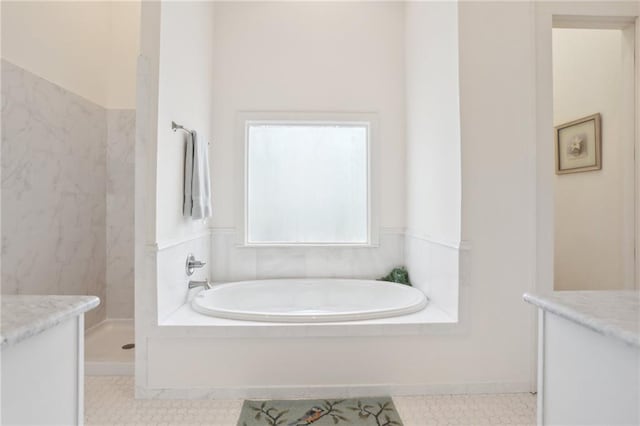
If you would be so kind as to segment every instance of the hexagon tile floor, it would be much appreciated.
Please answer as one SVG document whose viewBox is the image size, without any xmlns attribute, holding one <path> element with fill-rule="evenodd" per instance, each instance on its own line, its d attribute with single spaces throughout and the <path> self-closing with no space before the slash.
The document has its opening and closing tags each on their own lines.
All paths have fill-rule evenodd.
<svg viewBox="0 0 640 426">
<path fill-rule="evenodd" d="M 242 404 L 242 400 L 134 400 L 133 395 L 134 378 L 130 376 L 87 376 L 85 384 L 85 422 L 86 426 L 103 425 L 186 425 L 235 426 Z M 519 394 L 465 395 L 438 395 L 418 397 L 394 397 L 394 402 L 405 426 L 458 425 L 462 426 L 481 425 L 535 425 L 536 397 L 528 393 Z"/>
</svg>

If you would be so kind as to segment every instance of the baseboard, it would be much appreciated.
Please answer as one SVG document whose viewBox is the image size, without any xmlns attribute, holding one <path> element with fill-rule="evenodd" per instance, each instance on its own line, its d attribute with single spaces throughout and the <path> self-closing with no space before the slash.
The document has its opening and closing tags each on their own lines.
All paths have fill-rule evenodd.
<svg viewBox="0 0 640 426">
<path fill-rule="evenodd" d="M 452 394 L 482 394 L 525 393 L 531 391 L 532 385 L 528 382 L 515 382 L 511 383 L 485 383 L 449 384 L 387 385 L 383 384 L 371 385 L 317 386 L 284 386 L 262 387 L 190 389 L 149 389 L 136 386 L 135 395 L 137 399 L 263 399 L 303 399 L 326 398 L 345 398 L 379 396 L 410 396 Z"/>
</svg>

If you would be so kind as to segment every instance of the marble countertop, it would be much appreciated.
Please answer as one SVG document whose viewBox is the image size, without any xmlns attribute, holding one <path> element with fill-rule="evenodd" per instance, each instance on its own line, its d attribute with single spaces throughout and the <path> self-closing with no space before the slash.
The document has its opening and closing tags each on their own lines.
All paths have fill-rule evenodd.
<svg viewBox="0 0 640 426">
<path fill-rule="evenodd" d="M 523 295 L 524 300 L 545 310 L 589 328 L 597 332 L 620 340 L 636 347 L 640 347 L 640 292 L 636 291 L 563 291 L 549 294 L 535 294 L 527 293 Z"/>
<path fill-rule="evenodd" d="M 4 348 L 15 344 L 23 340 L 36 335 L 72 317 L 90 310 L 99 305 L 100 301 L 97 296 L 69 296 L 47 295 L 2 295 L 1 299 L 0 342 L 0 348 Z"/>
</svg>

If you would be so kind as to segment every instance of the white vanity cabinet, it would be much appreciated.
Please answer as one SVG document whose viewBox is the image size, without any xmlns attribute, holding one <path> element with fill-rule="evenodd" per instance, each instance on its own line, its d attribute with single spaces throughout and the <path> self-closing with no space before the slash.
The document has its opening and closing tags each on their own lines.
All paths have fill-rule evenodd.
<svg viewBox="0 0 640 426">
<path fill-rule="evenodd" d="M 99 298 L 91 296 L 2 296 L 1 352 L 1 425 L 83 425 L 84 375 L 84 313 L 99 304 Z"/>
<path fill-rule="evenodd" d="M 640 425 L 640 293 L 629 291 L 580 291 L 576 292 L 557 292 L 547 296 L 525 294 L 525 300 L 537 306 L 539 310 L 538 349 L 538 425 Z"/>
</svg>

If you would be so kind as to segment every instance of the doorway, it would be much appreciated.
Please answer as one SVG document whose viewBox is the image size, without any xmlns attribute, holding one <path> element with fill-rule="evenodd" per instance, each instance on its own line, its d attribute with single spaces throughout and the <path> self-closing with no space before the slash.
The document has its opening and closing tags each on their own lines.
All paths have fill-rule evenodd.
<svg viewBox="0 0 640 426">
<path fill-rule="evenodd" d="M 635 39 L 635 24 L 623 23 L 605 26 L 554 20 L 552 32 L 554 157 L 555 175 L 553 179 L 554 231 L 554 290 L 610 290 L 633 289 L 636 285 L 636 166 L 635 66 L 634 61 Z"/>
</svg>

